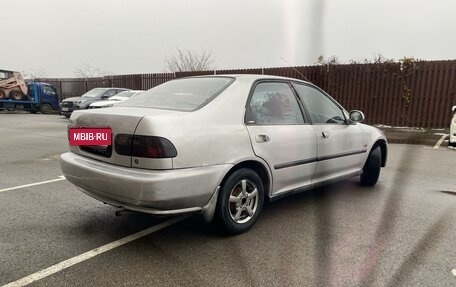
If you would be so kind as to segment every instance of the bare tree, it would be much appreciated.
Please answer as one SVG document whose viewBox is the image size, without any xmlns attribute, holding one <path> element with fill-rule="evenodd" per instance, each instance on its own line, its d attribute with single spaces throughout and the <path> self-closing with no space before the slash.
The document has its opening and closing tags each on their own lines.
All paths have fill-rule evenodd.
<svg viewBox="0 0 456 287">
<path fill-rule="evenodd" d="M 165 59 L 165 69 L 170 72 L 195 71 L 201 71 L 210 70 L 214 68 L 214 62 L 213 58 L 212 53 L 202 49 L 199 53 L 191 50 L 183 50 L 179 48 L 176 48 L 176 53 L 172 56 Z"/>
<path fill-rule="evenodd" d="M 78 66 L 75 66 L 73 71 L 75 76 L 80 78 L 84 78 L 101 77 L 106 75 L 110 72 L 102 71 L 99 68 L 93 67 L 88 63 L 85 63 Z"/>
<path fill-rule="evenodd" d="M 41 68 L 31 68 L 30 70 L 22 72 L 24 78 L 29 79 L 36 79 L 45 78 L 47 75 L 44 69 L 40 67 Z"/>
</svg>

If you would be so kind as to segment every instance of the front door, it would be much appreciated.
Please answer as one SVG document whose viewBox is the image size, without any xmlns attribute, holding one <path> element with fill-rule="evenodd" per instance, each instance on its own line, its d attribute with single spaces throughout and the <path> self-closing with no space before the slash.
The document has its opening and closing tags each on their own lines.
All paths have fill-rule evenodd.
<svg viewBox="0 0 456 287">
<path fill-rule="evenodd" d="M 302 107 L 298 102 L 297 98 L 289 83 L 277 81 L 270 82 L 266 81 L 257 83 L 249 100 L 245 120 L 255 154 L 265 160 L 268 164 L 272 173 L 272 195 L 277 195 L 281 193 L 311 184 L 311 181 L 316 169 L 317 146 L 315 132 L 304 116 Z"/>
<path fill-rule="evenodd" d="M 340 105 L 327 95 L 318 89 L 310 85 L 296 83 L 293 85 L 304 103 L 311 120 L 318 144 L 317 167 L 313 182 L 320 182 L 348 175 L 360 170 L 363 157 L 367 151 L 363 143 L 362 132 L 358 125 L 349 123 L 346 118 L 346 114 Z"/>
</svg>

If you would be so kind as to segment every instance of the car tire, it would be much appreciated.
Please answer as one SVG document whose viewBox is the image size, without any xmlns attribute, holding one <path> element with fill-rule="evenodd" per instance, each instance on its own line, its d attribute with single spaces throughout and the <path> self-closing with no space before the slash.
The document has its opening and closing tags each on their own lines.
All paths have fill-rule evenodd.
<svg viewBox="0 0 456 287">
<path fill-rule="evenodd" d="M 229 176 L 223 184 L 220 191 L 217 203 L 216 214 L 218 222 L 225 231 L 232 234 L 239 234 L 247 231 L 254 225 L 262 210 L 264 199 L 264 189 L 261 179 L 257 173 L 250 169 L 243 168 L 236 171 Z"/>
<path fill-rule="evenodd" d="M 453 143 L 449 141 L 448 143 L 448 147 L 455 148 L 456 147 L 456 143 Z"/>
<path fill-rule="evenodd" d="M 4 90 L 0 89 L 0 100 L 6 99 L 6 92 Z"/>
<path fill-rule="evenodd" d="M 52 109 L 52 107 L 48 104 L 41 104 L 39 110 L 40 108 L 40 112 L 43 114 L 47 114 L 51 113 Z"/>
<path fill-rule="evenodd" d="M 380 146 L 377 146 L 371 151 L 365 164 L 363 168 L 363 172 L 361 175 L 360 180 L 362 185 L 367 186 L 374 186 L 377 182 L 379 177 L 381 166 L 381 157 L 382 155 Z"/>
<path fill-rule="evenodd" d="M 23 99 L 24 98 L 24 94 L 20 91 L 14 90 L 12 90 L 9 95 L 9 96 L 12 100 L 19 101 Z"/>
<path fill-rule="evenodd" d="M 65 114 L 65 116 L 64 114 L 65 118 L 68 118 L 66 119 L 70 118 L 71 115 Z"/>
</svg>

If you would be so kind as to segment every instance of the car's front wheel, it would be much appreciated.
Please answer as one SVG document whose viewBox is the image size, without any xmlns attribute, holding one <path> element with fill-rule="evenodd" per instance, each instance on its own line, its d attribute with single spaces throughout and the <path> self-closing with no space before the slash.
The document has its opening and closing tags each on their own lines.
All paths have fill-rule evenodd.
<svg viewBox="0 0 456 287">
<path fill-rule="evenodd" d="M 381 166 L 381 155 L 382 157 L 380 145 L 378 146 L 373 149 L 369 155 L 367 160 L 363 168 L 363 173 L 362 173 L 360 178 L 361 182 L 362 185 L 367 186 L 374 186 L 377 182 L 379 177 Z"/>
<path fill-rule="evenodd" d="M 248 230 L 254 225 L 262 210 L 264 199 L 264 189 L 261 179 L 256 172 L 250 169 L 243 168 L 236 171 L 230 175 L 221 188 L 217 204 L 217 216 L 219 221 L 226 231 L 233 234 L 239 234 Z"/>
</svg>

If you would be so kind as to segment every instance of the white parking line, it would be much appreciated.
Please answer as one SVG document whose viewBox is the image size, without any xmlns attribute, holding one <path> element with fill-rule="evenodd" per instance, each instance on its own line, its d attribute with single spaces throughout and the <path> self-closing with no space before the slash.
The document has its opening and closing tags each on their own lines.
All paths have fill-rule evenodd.
<svg viewBox="0 0 456 287">
<path fill-rule="evenodd" d="M 438 149 L 442 143 L 448 135 L 449 134 L 446 134 L 442 135 L 442 136 L 436 144 L 435 143 L 434 149 Z"/>
<path fill-rule="evenodd" d="M 33 186 L 45 184 L 60 181 L 65 180 L 65 178 L 62 174 L 59 178 L 56 179 L 39 182 L 23 185 L 12 187 L 8 188 L 0 189 L 0 193 L 2 192 L 19 189 Z"/>
<path fill-rule="evenodd" d="M 190 214 L 186 214 L 171 219 L 146 229 L 130 235 L 115 241 L 89 251 L 69 259 L 61 262 L 42 270 L 37 272 L 18 280 L 7 284 L 1 287 L 15 287 L 24 286 L 56 273 L 60 271 L 70 267 L 74 265 L 92 258 L 96 256 L 126 244 L 130 242 L 145 236 L 179 222 L 191 216 Z"/>
</svg>

